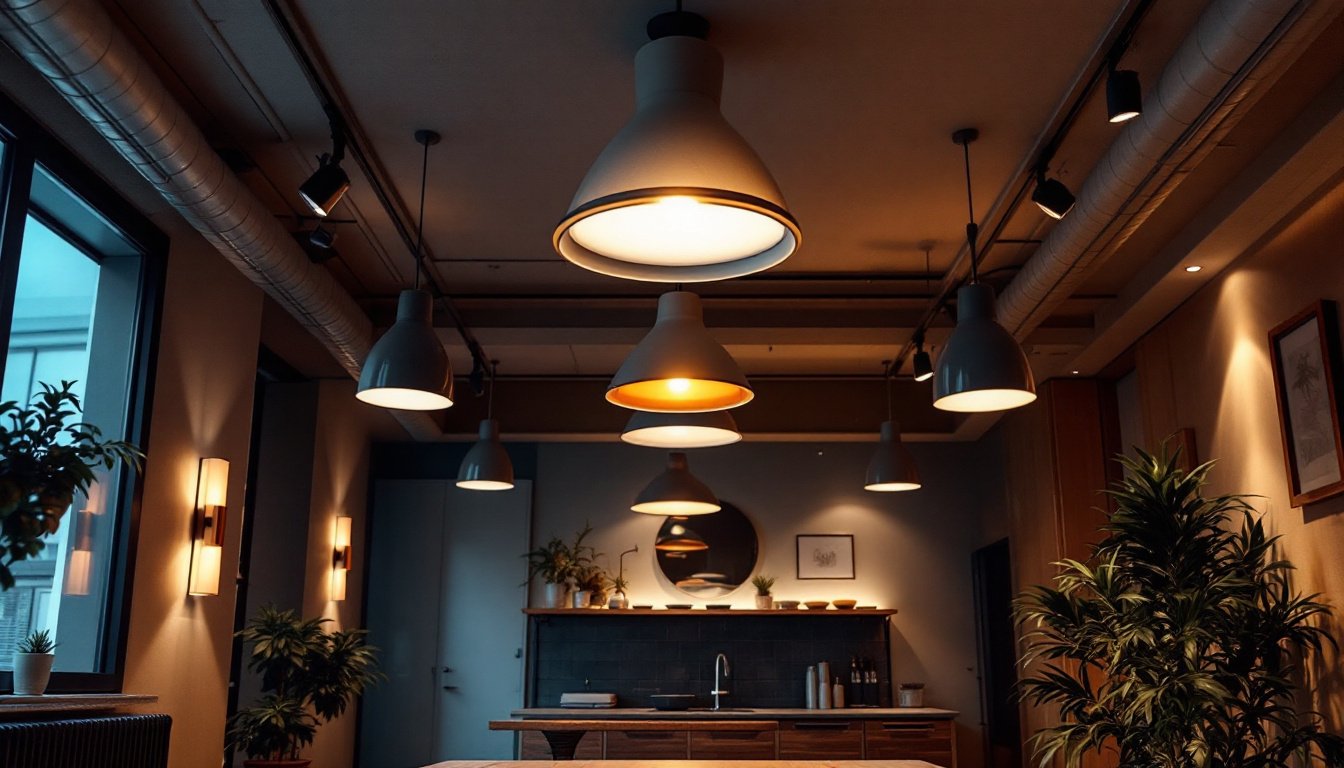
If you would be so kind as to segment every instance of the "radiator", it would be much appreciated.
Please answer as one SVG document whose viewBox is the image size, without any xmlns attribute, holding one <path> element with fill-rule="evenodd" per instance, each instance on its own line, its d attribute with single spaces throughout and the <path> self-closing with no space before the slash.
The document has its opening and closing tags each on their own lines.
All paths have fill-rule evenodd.
<svg viewBox="0 0 1344 768">
<path fill-rule="evenodd" d="M 131 715 L 38 722 L 0 722 L 0 768 L 166 768 L 171 724 L 169 715 Z"/>
</svg>

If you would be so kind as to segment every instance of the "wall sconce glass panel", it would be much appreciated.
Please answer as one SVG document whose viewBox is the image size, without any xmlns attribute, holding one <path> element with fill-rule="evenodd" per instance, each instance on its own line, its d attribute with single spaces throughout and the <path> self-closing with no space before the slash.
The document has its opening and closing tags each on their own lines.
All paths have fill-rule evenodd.
<svg viewBox="0 0 1344 768">
<path fill-rule="evenodd" d="M 331 601 L 342 601 L 346 599 L 347 576 L 352 564 L 352 548 L 351 544 L 352 526 L 352 518 L 348 516 L 340 516 L 336 517 L 331 594 Z"/>
<path fill-rule="evenodd" d="M 198 479 L 197 494 L 193 533 L 189 594 L 195 596 L 217 595 L 219 590 L 227 506 L 228 461 L 220 458 L 206 458 L 201 460 Z"/>
</svg>

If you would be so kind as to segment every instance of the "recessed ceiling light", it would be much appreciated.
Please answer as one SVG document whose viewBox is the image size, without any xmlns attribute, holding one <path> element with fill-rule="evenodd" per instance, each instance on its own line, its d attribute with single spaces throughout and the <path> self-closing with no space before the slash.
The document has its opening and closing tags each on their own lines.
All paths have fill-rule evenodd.
<svg viewBox="0 0 1344 768">
<path fill-rule="evenodd" d="M 1201 271 L 1202 267 L 1198 265 L 1192 265 L 1185 267 L 1185 271 L 1189 273 L 1195 273 Z"/>
<path fill-rule="evenodd" d="M 1070 372 L 1074 375 L 1077 375 L 1081 372 L 1077 370 L 1074 370 Z"/>
</svg>

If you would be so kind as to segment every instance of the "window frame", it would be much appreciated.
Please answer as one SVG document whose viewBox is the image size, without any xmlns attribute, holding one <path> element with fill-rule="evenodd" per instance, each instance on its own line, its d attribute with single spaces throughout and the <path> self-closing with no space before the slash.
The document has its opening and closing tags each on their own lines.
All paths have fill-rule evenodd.
<svg viewBox="0 0 1344 768">
<path fill-rule="evenodd" d="M 5 144 L 0 163 L 0 331 L 0 374 L 7 355 L 24 229 L 29 213 L 45 223 L 52 217 L 30 202 L 33 179 L 38 165 L 111 223 L 142 253 L 137 325 L 134 337 L 124 436 L 148 455 L 150 448 L 150 426 L 169 246 L 168 236 L 12 100 L 0 92 L 0 138 Z M 116 503 L 119 517 L 114 531 L 106 607 L 97 672 L 53 672 L 49 693 L 88 693 L 121 692 L 123 684 L 144 484 L 124 462 L 118 466 L 122 481 Z M 0 670 L 0 693 L 13 690 L 12 672 Z M 88 246 L 76 237 L 69 241 L 85 252 Z"/>
</svg>

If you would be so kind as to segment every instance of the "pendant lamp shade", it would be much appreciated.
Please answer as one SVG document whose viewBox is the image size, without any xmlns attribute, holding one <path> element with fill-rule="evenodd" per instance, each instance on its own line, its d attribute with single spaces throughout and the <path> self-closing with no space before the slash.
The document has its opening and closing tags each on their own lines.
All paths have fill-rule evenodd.
<svg viewBox="0 0 1344 768">
<path fill-rule="evenodd" d="M 865 490 L 879 492 L 892 492 L 916 490 L 922 486 L 918 468 L 912 455 L 902 442 L 898 425 L 890 421 L 882 423 L 880 430 L 880 442 L 867 468 L 865 486 Z"/>
<path fill-rule="evenodd" d="M 994 290 L 988 285 L 973 283 L 959 288 L 957 306 L 957 325 L 939 357 L 934 378 L 934 406 L 942 410 L 958 412 L 988 412 L 1005 410 L 1027 405 L 1036 399 L 1034 378 L 1025 353 L 1011 334 L 995 320 Z"/>
<path fill-rule="evenodd" d="M 679 523 L 672 526 L 666 535 L 659 537 L 655 544 L 655 549 L 662 552 L 687 552 L 708 550 L 709 546 L 702 536 Z"/>
<path fill-rule="evenodd" d="M 721 505 L 712 491 L 689 472 L 686 455 L 682 452 L 670 452 L 667 468 L 640 492 L 631 508 L 633 512 L 665 516 L 688 516 L 710 514 L 720 511 Z"/>
<path fill-rule="evenodd" d="M 371 349 L 363 365 L 356 397 L 364 402 L 383 407 L 407 410 L 439 410 L 452 406 L 452 373 L 446 352 L 432 326 L 432 297 L 423 290 L 403 290 L 399 296 L 397 319 Z"/>
<path fill-rule="evenodd" d="M 742 437 L 731 414 L 726 411 L 675 414 L 653 413 L 640 411 L 633 414 L 621 436 L 623 441 L 631 444 L 659 448 L 696 448 L 722 446 L 738 442 Z"/>
<path fill-rule="evenodd" d="M 726 121 L 719 108 L 723 76 L 723 59 L 714 47 L 699 37 L 708 26 L 702 18 L 686 13 L 664 15 L 699 19 L 700 27 L 675 24 L 655 34 L 668 34 L 644 45 L 635 56 L 637 111 L 594 162 L 553 236 L 553 245 L 564 258 L 588 270 L 625 279 L 662 282 L 694 282 L 726 279 L 754 273 L 781 263 L 797 249 L 801 233 L 769 171 L 744 138 Z"/>
<path fill-rule="evenodd" d="M 514 473 L 510 458 L 500 440 L 498 422 L 492 419 L 481 421 L 478 440 L 468 452 L 460 465 L 456 483 L 457 487 L 471 490 L 492 491 L 511 490 L 514 486 Z"/>
<path fill-rule="evenodd" d="M 605 399 L 616 405 L 636 410 L 665 413 L 690 413 L 722 410 L 743 405 L 754 396 L 746 377 L 726 350 L 715 341 L 704 326 L 700 298 L 695 294 L 678 291 L 664 294 L 659 299 L 657 319 L 653 327 L 622 364 L 608 387 Z"/>
</svg>

